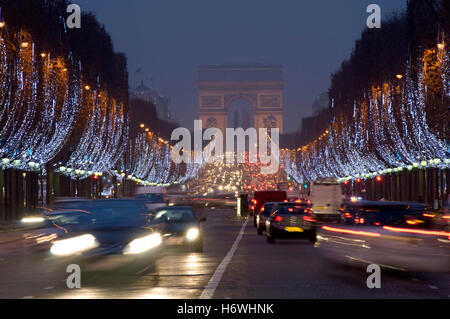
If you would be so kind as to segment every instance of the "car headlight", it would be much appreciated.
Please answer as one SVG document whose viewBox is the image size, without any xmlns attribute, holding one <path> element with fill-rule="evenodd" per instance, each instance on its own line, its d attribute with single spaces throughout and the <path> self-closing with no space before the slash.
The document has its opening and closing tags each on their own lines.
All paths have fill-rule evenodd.
<svg viewBox="0 0 450 319">
<path fill-rule="evenodd" d="M 94 236 L 90 234 L 83 235 L 67 239 L 56 241 L 53 244 L 50 250 L 52 254 L 56 255 L 61 256 L 69 255 L 82 252 L 93 248 L 97 246 L 96 240 Z"/>
<path fill-rule="evenodd" d="M 44 222 L 45 219 L 42 217 L 37 216 L 35 217 L 26 217 L 21 220 L 22 223 L 30 224 L 31 223 L 39 223 Z"/>
<path fill-rule="evenodd" d="M 152 248 L 159 246 L 162 242 L 162 239 L 160 234 L 159 233 L 155 233 L 150 235 L 143 237 L 135 239 L 131 242 L 127 246 L 124 251 L 124 254 L 139 254 L 149 250 Z"/>
<path fill-rule="evenodd" d="M 197 239 L 199 235 L 199 229 L 197 228 L 191 228 L 187 231 L 186 236 L 186 238 L 191 241 Z"/>
</svg>

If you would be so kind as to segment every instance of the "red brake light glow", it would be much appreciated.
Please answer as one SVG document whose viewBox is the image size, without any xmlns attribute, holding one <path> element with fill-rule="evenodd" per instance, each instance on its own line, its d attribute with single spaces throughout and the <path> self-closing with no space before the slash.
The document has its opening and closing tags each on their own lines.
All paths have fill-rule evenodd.
<svg viewBox="0 0 450 319">
<path fill-rule="evenodd" d="M 280 216 L 278 215 L 275 216 L 271 219 L 275 222 L 280 222 L 284 219 Z"/>
<path fill-rule="evenodd" d="M 360 235 L 374 237 L 380 237 L 381 235 L 381 234 L 369 232 L 359 231 L 355 231 L 347 229 L 336 228 L 327 226 L 324 226 L 321 228 L 330 231 L 344 233 L 356 235 Z"/>
<path fill-rule="evenodd" d="M 309 216 L 303 216 L 303 220 L 311 222 L 315 222 L 318 221 L 314 219 Z"/>
<path fill-rule="evenodd" d="M 428 235 L 441 236 L 450 237 L 450 232 L 438 231 L 431 231 L 414 229 L 398 228 L 396 227 L 384 226 L 383 229 L 396 232 L 402 232 L 411 233 Z"/>
</svg>

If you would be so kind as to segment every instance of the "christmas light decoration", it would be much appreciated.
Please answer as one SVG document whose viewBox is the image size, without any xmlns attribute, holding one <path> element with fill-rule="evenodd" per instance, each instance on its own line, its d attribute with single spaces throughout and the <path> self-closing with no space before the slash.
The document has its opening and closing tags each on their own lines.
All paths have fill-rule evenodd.
<svg viewBox="0 0 450 319">
<path fill-rule="evenodd" d="M 354 101 L 352 119 L 337 113 L 326 132 L 313 142 L 294 150 L 281 150 L 281 163 L 287 173 L 300 183 L 324 177 L 334 177 L 342 181 L 351 179 L 370 178 L 375 176 L 415 168 L 449 168 L 449 148 L 447 142 L 439 138 L 427 124 L 426 95 L 429 90 L 426 79 L 428 70 L 425 61 L 433 59 L 436 72 L 439 72 L 444 93 L 449 97 L 449 55 L 443 44 L 436 55 L 434 51 L 424 51 L 424 59 L 414 62 L 419 66 L 417 75 L 413 75 L 411 61 L 406 63 L 406 73 L 402 78 L 403 84 L 385 82 L 380 86 L 372 86 L 360 101 Z"/>
</svg>

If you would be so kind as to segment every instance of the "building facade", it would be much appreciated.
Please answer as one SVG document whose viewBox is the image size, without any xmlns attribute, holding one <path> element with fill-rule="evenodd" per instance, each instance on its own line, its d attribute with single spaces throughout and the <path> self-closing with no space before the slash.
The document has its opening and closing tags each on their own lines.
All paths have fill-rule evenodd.
<svg viewBox="0 0 450 319">
<path fill-rule="evenodd" d="M 149 87 L 145 86 L 142 81 L 141 84 L 134 90 L 130 94 L 131 98 L 140 99 L 154 104 L 157 112 L 158 118 L 161 120 L 170 120 L 171 117 L 169 109 L 170 99 L 167 97 L 160 94 L 156 91 L 149 88 Z"/>
</svg>

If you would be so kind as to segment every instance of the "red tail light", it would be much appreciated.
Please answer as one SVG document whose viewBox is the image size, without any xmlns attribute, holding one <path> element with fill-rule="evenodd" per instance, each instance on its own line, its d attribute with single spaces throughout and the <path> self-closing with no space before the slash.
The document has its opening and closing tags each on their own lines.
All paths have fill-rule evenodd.
<svg viewBox="0 0 450 319">
<path fill-rule="evenodd" d="M 435 216 L 435 214 L 427 213 L 423 213 L 423 216 L 426 217 L 434 218 Z"/>
<path fill-rule="evenodd" d="M 299 200 L 295 200 L 296 203 L 301 203 L 303 201 Z"/>
<path fill-rule="evenodd" d="M 303 216 L 303 220 L 306 221 L 312 222 L 316 222 L 317 220 L 314 219 L 309 216 Z"/>
<path fill-rule="evenodd" d="M 272 222 L 280 222 L 284 219 L 280 216 L 278 215 L 272 217 Z"/>
<path fill-rule="evenodd" d="M 412 225 L 416 225 L 419 223 L 413 220 L 407 220 L 406 223 Z"/>
<path fill-rule="evenodd" d="M 263 206 L 260 211 L 263 212 L 264 212 L 265 209 L 264 206 Z"/>
</svg>

